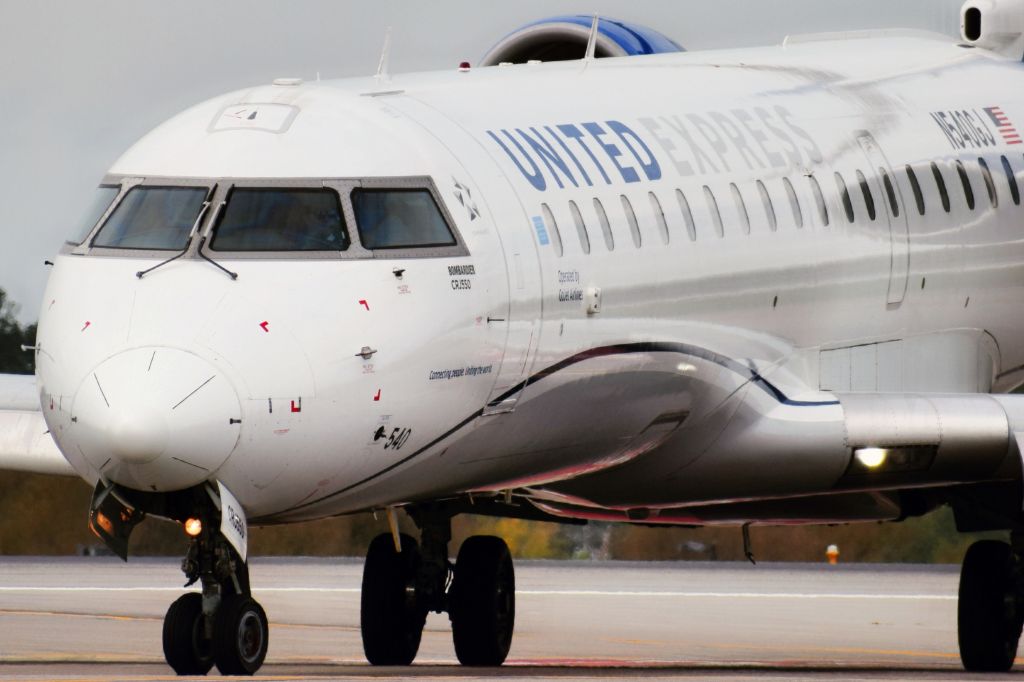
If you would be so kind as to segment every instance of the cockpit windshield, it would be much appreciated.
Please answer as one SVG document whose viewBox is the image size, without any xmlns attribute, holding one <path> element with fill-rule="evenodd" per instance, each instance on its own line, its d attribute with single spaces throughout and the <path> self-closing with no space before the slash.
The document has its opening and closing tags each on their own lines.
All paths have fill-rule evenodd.
<svg viewBox="0 0 1024 682">
<path fill-rule="evenodd" d="M 208 188 L 139 186 L 131 189 L 111 214 L 92 243 L 92 247 L 150 250 L 180 250 L 185 248 L 192 229 L 198 219 L 208 192 Z"/>
<path fill-rule="evenodd" d="M 88 208 L 83 214 L 75 236 L 68 242 L 78 246 L 86 239 L 100 219 L 104 215 L 119 192 L 119 187 L 111 185 L 101 185 L 96 191 Z"/>
<path fill-rule="evenodd" d="M 236 188 L 231 191 L 213 236 L 211 248 L 216 251 L 343 251 L 349 248 L 350 242 L 337 192 L 328 189 Z"/>
<path fill-rule="evenodd" d="M 357 189 L 352 192 L 351 198 L 362 245 L 368 249 L 394 249 L 418 247 L 438 247 L 455 245 L 456 241 L 429 191 L 422 189 Z"/>
</svg>

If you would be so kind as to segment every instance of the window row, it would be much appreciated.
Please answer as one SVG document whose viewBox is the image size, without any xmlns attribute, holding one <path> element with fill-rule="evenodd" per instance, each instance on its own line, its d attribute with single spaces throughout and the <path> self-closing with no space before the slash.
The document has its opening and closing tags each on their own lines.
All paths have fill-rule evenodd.
<svg viewBox="0 0 1024 682">
<path fill-rule="evenodd" d="M 902 217 L 896 179 L 887 168 L 879 167 L 875 178 L 858 169 L 850 180 L 840 172 L 834 172 L 833 177 L 843 216 L 850 225 L 858 221 L 858 212 L 853 199 L 855 193 L 859 194 L 867 222 L 877 221 L 880 211 L 888 211 L 893 220 Z M 785 198 L 779 205 L 764 181 L 755 180 L 757 196 L 770 231 L 777 231 L 781 215 L 777 206 L 782 206 L 797 228 L 804 228 L 804 209 L 792 179 L 782 176 L 781 185 Z M 919 216 L 927 215 L 926 199 L 918 173 L 927 175 L 933 180 L 944 212 L 951 213 L 950 191 L 940 164 L 932 162 L 925 169 L 907 165 L 903 167 Z M 703 185 L 699 196 L 704 204 L 706 218 L 718 237 L 724 237 L 724 223 L 719 199 L 709 186 Z M 832 220 L 828 202 L 818 177 L 812 174 L 805 177 L 817 217 L 823 226 L 829 226 Z M 632 243 L 637 249 L 643 245 L 643 234 L 632 202 L 626 195 L 619 195 L 621 218 L 628 227 Z M 750 234 L 751 222 L 748 199 L 737 184 L 730 183 L 729 192 L 739 226 L 744 234 Z M 589 255 L 592 247 L 590 229 L 577 202 L 570 199 L 568 208 L 582 252 Z M 675 189 L 675 199 L 690 241 L 697 241 L 698 231 L 691 200 L 681 189 Z M 670 233 L 662 201 L 653 190 L 647 196 L 657 233 L 663 245 L 670 242 Z M 615 240 L 607 208 L 599 198 L 592 198 L 593 208 L 606 249 L 615 250 Z M 989 204 L 995 209 L 1000 204 L 996 176 L 982 156 L 976 162 Z M 968 209 L 974 211 L 978 204 L 968 167 L 958 159 L 953 166 Z M 555 252 L 560 258 L 565 252 L 559 224 L 549 205 L 545 203 L 541 207 Z M 1000 156 L 1000 165 L 1013 205 L 1021 205 L 1021 193 L 1013 167 L 1006 156 Z"/>
<path fill-rule="evenodd" d="M 211 250 L 225 252 L 347 251 L 352 243 L 339 192 L 329 188 L 233 187 L 214 212 L 209 242 Z M 108 215 L 89 245 L 95 248 L 172 251 L 184 250 L 202 225 L 215 189 L 206 187 L 141 185 L 130 188 L 111 211 L 110 206 L 119 193 L 117 186 L 101 186 L 78 244 L 83 242 L 103 216 Z M 363 248 L 373 250 L 455 246 L 457 241 L 430 191 L 426 189 L 355 188 L 349 195 L 359 241 Z"/>
<path fill-rule="evenodd" d="M 644 238 L 637 212 L 628 196 L 620 195 L 619 206 L 614 208 L 628 228 L 630 239 L 634 247 L 641 248 Z M 682 217 L 690 242 L 698 239 L 698 222 L 689 197 L 680 189 L 675 189 L 674 196 L 676 206 L 668 209 L 678 211 Z M 592 247 L 591 230 L 577 201 L 569 200 L 568 208 L 582 252 L 589 255 Z M 718 199 L 712 189 L 705 184 L 700 195 L 710 223 L 718 237 L 724 237 L 724 221 Z M 669 244 L 671 237 L 665 207 L 656 192 L 649 192 L 647 196 L 657 234 L 662 244 Z M 609 251 L 614 251 L 616 244 L 608 209 L 599 198 L 592 198 L 592 206 L 605 247 Z M 751 231 L 751 217 L 746 198 L 737 184 L 731 182 L 729 189 L 731 199 L 735 206 L 740 226 L 746 235 Z M 757 180 L 756 188 L 771 231 L 777 231 L 779 219 L 770 191 L 763 181 Z M 541 207 L 545 224 L 549 227 L 550 239 L 557 255 L 563 256 L 564 246 L 559 223 L 549 205 L 544 203 Z M 789 178 L 781 179 L 791 215 L 797 227 L 802 228 L 804 224 L 804 215 L 797 192 Z M 824 200 L 818 187 L 816 195 L 824 212 Z"/>
</svg>

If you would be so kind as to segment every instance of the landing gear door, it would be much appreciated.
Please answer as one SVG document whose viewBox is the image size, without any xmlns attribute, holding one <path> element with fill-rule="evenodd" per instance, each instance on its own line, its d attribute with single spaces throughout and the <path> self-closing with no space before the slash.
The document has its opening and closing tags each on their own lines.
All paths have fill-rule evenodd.
<svg viewBox="0 0 1024 682">
<path fill-rule="evenodd" d="M 501 225 L 499 232 L 507 266 L 509 299 L 508 310 L 505 321 L 489 320 L 489 325 L 503 325 L 507 332 L 501 367 L 483 413 L 489 415 L 512 412 L 522 395 L 530 376 L 539 339 L 541 308 L 540 271 L 537 250 L 533 240 L 533 225 L 519 225 L 524 212 L 519 202 L 509 202 L 511 210 L 494 212 L 496 222 L 511 216 L 510 224 Z"/>
<path fill-rule="evenodd" d="M 872 184 L 872 193 L 882 201 L 877 204 L 879 219 L 884 219 L 889 225 L 890 259 L 890 272 L 887 297 L 887 306 L 898 306 L 903 302 L 908 285 L 910 252 L 909 245 L 908 219 L 904 202 L 898 185 L 895 181 L 889 164 L 873 136 L 864 130 L 857 134 L 858 142 L 870 164 L 869 180 Z"/>
</svg>

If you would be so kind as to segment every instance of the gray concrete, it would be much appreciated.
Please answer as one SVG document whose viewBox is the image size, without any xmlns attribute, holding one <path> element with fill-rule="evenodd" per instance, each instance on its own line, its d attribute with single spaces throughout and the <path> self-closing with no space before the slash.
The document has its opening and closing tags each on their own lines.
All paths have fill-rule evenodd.
<svg viewBox="0 0 1024 682">
<path fill-rule="evenodd" d="M 685 679 L 818 678 L 861 679 L 966 679 L 956 654 L 956 567 L 908 567 L 675 563 L 603 563 L 517 562 L 517 631 L 508 666 L 495 672 L 457 668 L 447 618 L 430 616 L 416 667 L 402 670 L 372 669 L 363 660 L 357 623 L 361 562 L 345 560 L 255 558 L 251 569 L 255 595 L 264 605 L 272 623 L 270 652 L 262 676 L 279 679 L 356 678 L 385 674 L 403 677 L 615 678 L 645 676 Z M 180 591 L 182 579 L 177 560 L 137 560 L 125 565 L 113 559 L 7 559 L 0 560 L 0 679 L 163 679 L 171 673 L 161 660 L 160 637 L 163 612 Z"/>
</svg>

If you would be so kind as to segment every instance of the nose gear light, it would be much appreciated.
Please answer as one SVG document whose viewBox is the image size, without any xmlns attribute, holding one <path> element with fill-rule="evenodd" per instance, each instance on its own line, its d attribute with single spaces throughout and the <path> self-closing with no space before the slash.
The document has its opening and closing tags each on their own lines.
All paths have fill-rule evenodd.
<svg viewBox="0 0 1024 682">
<path fill-rule="evenodd" d="M 197 518 L 188 518 L 184 524 L 185 533 L 191 537 L 198 537 L 202 532 L 203 527 L 201 520 Z"/>
</svg>

